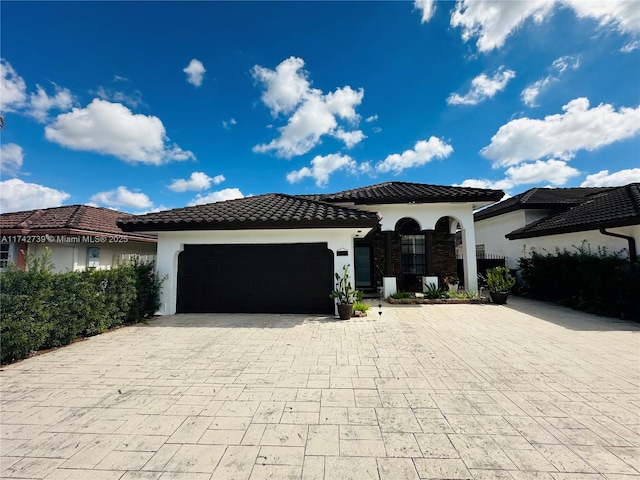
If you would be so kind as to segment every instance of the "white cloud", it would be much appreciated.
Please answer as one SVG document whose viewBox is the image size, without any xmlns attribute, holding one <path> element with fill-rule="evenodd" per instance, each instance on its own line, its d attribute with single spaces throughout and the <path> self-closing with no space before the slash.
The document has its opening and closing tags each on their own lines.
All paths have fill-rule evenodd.
<svg viewBox="0 0 640 480">
<path fill-rule="evenodd" d="M 101 99 L 110 101 L 116 103 L 121 103 L 133 108 L 137 108 L 138 106 L 143 104 L 141 92 L 137 90 L 131 93 L 126 93 L 121 91 L 110 89 L 101 86 L 93 93 Z M 117 76 L 115 80 L 118 80 Z"/>
<path fill-rule="evenodd" d="M 533 107 L 538 106 L 536 102 L 539 95 L 554 82 L 559 80 L 558 76 L 570 69 L 575 70 L 579 67 L 581 62 L 578 57 L 568 56 L 563 56 L 555 60 L 550 68 L 554 72 L 546 76 L 529 85 L 522 91 L 521 96 L 522 101 L 529 107 Z"/>
<path fill-rule="evenodd" d="M 494 167 L 515 165 L 524 161 L 540 159 L 546 157 L 555 157 L 566 160 L 573 157 L 578 150 L 596 150 L 612 143 L 630 138 L 640 133 L 640 106 L 635 108 L 621 107 L 617 112 L 612 105 L 603 104 L 590 109 L 588 98 L 576 98 L 563 107 L 564 113 L 546 116 L 543 120 L 524 118 L 513 120 L 502 126 L 492 138 L 490 144 L 482 149 L 480 153 L 485 157 L 494 161 Z"/>
<path fill-rule="evenodd" d="M 227 130 L 231 128 L 231 126 L 238 124 L 234 118 L 232 118 L 228 121 L 222 121 L 223 128 L 227 129 Z"/>
<path fill-rule="evenodd" d="M 27 98 L 26 91 L 26 84 L 23 78 L 19 76 L 12 66 L 4 59 L 0 59 L 0 90 L 2 93 L 0 96 L 0 110 L 3 112 L 12 112 L 22 107 L 25 103 Z"/>
<path fill-rule="evenodd" d="M 4 213 L 9 212 L 56 207 L 60 206 L 70 195 L 66 192 L 36 184 L 30 183 L 26 183 L 19 179 L 12 179 L 0 182 L 0 211 Z"/>
<path fill-rule="evenodd" d="M 365 122 L 369 123 L 374 121 L 378 120 L 378 115 L 376 114 L 371 116 L 370 116 L 365 119 Z"/>
<path fill-rule="evenodd" d="M 505 173 L 505 178 L 499 180 L 481 179 L 466 179 L 460 186 L 467 187 L 501 189 L 508 190 L 518 185 L 529 184 L 549 183 L 553 185 L 560 186 L 566 184 L 569 178 L 580 175 L 580 172 L 576 169 L 567 165 L 565 161 L 553 159 L 545 161 L 539 160 L 533 163 L 526 163 L 521 165 L 508 168 Z"/>
<path fill-rule="evenodd" d="M 621 186 L 633 183 L 640 182 L 640 168 L 635 168 L 631 169 L 627 169 L 609 174 L 609 170 L 603 170 L 595 174 L 588 175 L 580 186 L 583 187 L 598 187 Z"/>
<path fill-rule="evenodd" d="M 598 21 L 601 27 L 611 27 L 626 33 L 640 32 L 640 12 L 635 1 L 620 1 L 616 0 L 602 1 L 568 0 L 543 0 L 509 1 L 497 2 L 493 0 L 459 0 L 450 20 L 451 26 L 461 28 L 463 41 L 477 39 L 477 46 L 479 51 L 486 52 L 503 46 L 508 36 L 530 19 L 539 24 L 547 17 L 552 14 L 555 6 L 566 6 L 572 8 L 579 18 L 589 17 Z"/>
<path fill-rule="evenodd" d="M 24 153 L 22 147 L 14 143 L 8 143 L 0 146 L 0 172 L 5 175 L 15 176 L 21 168 L 23 163 Z"/>
<path fill-rule="evenodd" d="M 572 167 L 568 166 L 566 162 L 561 160 L 552 159 L 545 161 L 539 160 L 533 163 L 527 163 L 511 167 L 506 170 L 506 176 L 514 185 L 540 183 L 543 182 L 549 182 L 554 185 L 563 185 L 567 182 L 569 178 L 574 177 L 580 174 L 578 170 Z"/>
<path fill-rule="evenodd" d="M 483 73 L 472 80 L 470 90 L 466 95 L 462 96 L 456 93 L 452 93 L 447 100 L 447 104 L 460 105 L 475 105 L 489 98 L 493 98 L 495 94 L 505 89 L 509 81 L 515 77 L 515 72 L 512 70 L 506 70 L 501 66 L 490 78 Z"/>
<path fill-rule="evenodd" d="M 60 87 L 54 84 L 55 90 L 55 95 L 49 96 L 45 90 L 39 85 L 36 86 L 38 92 L 29 94 L 29 109 L 28 114 L 40 122 L 44 122 L 48 120 L 49 111 L 53 109 L 64 111 L 69 110 L 73 104 L 73 97 L 69 89 Z"/>
<path fill-rule="evenodd" d="M 317 156 L 312 159 L 311 164 L 311 168 L 305 167 L 299 170 L 290 172 L 286 177 L 289 183 L 296 183 L 307 177 L 313 178 L 318 187 L 326 186 L 329 180 L 331 174 L 338 170 L 345 169 L 353 171 L 356 169 L 356 162 L 349 156 L 338 154 L 332 154 L 324 156 Z"/>
<path fill-rule="evenodd" d="M 435 0 L 414 0 L 414 8 L 420 10 L 421 14 L 421 23 L 427 23 L 433 16 L 435 12 Z"/>
<path fill-rule="evenodd" d="M 90 200 L 92 202 L 110 207 L 127 207 L 137 209 L 149 208 L 154 205 L 146 194 L 139 192 L 133 192 L 123 186 L 120 186 L 113 190 L 101 192 L 99 192 L 93 195 Z"/>
<path fill-rule="evenodd" d="M 640 40 L 633 40 L 635 41 L 631 41 L 623 46 L 620 50 L 623 53 L 629 53 L 634 51 L 635 50 L 640 49 Z"/>
<path fill-rule="evenodd" d="M 270 108 L 272 114 L 275 118 L 280 114 L 290 115 L 287 125 L 279 128 L 280 136 L 267 144 L 260 144 L 253 147 L 255 153 L 266 153 L 273 150 L 280 157 L 289 158 L 306 153 L 319 143 L 323 135 L 329 135 L 344 141 L 348 149 L 366 137 L 359 130 L 347 131 L 337 123 L 340 118 L 352 125 L 356 125 L 360 119 L 354 108 L 362 102 L 364 94 L 363 89 L 353 90 L 349 85 L 324 95 L 321 90 L 310 88 L 307 71 L 301 70 L 305 63 L 301 58 L 291 57 L 281 62 L 274 71 L 257 65 L 251 71 L 254 79 L 262 83 L 266 88 L 261 97 L 266 106 Z"/>
<path fill-rule="evenodd" d="M 204 190 L 210 188 L 211 184 L 217 185 L 223 182 L 226 178 L 222 175 L 218 175 L 215 177 L 211 177 L 202 172 L 193 172 L 189 179 L 176 179 L 170 184 L 168 188 L 176 192 L 193 191 Z"/>
<path fill-rule="evenodd" d="M 448 156 L 454 151 L 452 146 L 433 136 L 427 141 L 421 140 L 416 143 L 413 149 L 404 151 L 402 154 L 394 154 L 387 156 L 385 160 L 376 164 L 376 171 L 384 173 L 392 171 L 397 174 L 401 173 L 404 169 L 421 166 L 431 161 L 436 158 L 440 159 Z"/>
<path fill-rule="evenodd" d="M 175 160 L 196 159 L 192 152 L 183 150 L 175 144 L 169 144 L 164 125 L 158 117 L 132 113 L 128 108 L 121 104 L 95 99 L 85 108 L 73 108 L 71 112 L 58 115 L 52 123 L 45 128 L 45 137 L 49 140 L 74 150 L 89 151 L 112 155 L 126 162 L 158 165 Z"/>
<path fill-rule="evenodd" d="M 197 59 L 192 59 L 187 67 L 182 70 L 187 74 L 187 82 L 197 87 L 201 86 L 203 82 L 203 78 L 206 70 L 202 62 Z"/>
<path fill-rule="evenodd" d="M 245 197 L 238 188 L 228 188 L 218 191 L 209 193 L 205 195 L 199 194 L 189 203 L 189 206 L 199 205 L 204 204 L 236 199 Z"/>
</svg>

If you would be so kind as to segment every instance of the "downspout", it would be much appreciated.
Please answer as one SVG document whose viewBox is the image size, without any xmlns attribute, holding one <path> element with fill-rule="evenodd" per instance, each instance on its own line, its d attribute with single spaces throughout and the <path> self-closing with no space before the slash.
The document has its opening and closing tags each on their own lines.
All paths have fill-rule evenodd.
<svg viewBox="0 0 640 480">
<path fill-rule="evenodd" d="M 636 252 L 635 239 L 634 237 L 610 232 L 607 232 L 605 228 L 600 228 L 600 233 L 604 235 L 620 238 L 627 240 L 629 245 L 629 259 L 632 264 L 637 262 L 637 256 Z"/>
</svg>

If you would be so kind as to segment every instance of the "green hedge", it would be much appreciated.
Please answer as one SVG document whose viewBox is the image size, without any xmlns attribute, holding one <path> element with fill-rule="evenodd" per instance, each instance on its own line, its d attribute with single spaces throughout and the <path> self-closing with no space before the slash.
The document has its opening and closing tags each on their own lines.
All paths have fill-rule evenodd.
<svg viewBox="0 0 640 480">
<path fill-rule="evenodd" d="M 519 259 L 520 272 L 524 283 L 524 292 L 531 297 L 543 300 L 552 301 L 580 310 L 601 315 L 616 317 L 623 319 L 640 320 L 640 265 L 630 263 L 628 259 L 618 254 L 610 254 L 602 249 L 596 253 L 592 252 L 583 244 L 572 252 L 558 249 L 554 254 L 548 253 L 542 254 L 532 251 L 530 256 Z"/>
<path fill-rule="evenodd" d="M 160 289 L 162 281 L 155 272 L 153 264 L 136 263 L 115 268 L 111 270 L 92 270 L 55 274 L 51 273 L 52 265 L 46 254 L 42 257 L 28 258 L 28 269 L 24 271 L 10 268 L 0 273 L 0 304 L 3 312 L 0 318 L 0 360 L 3 364 L 26 357 L 35 351 L 68 344 L 76 338 L 95 335 L 125 323 L 135 323 L 152 314 L 159 308 Z"/>
</svg>

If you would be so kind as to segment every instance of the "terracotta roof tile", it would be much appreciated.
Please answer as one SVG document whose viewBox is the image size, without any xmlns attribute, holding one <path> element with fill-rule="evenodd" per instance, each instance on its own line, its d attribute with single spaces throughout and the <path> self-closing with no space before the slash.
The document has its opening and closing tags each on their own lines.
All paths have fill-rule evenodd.
<svg viewBox="0 0 640 480">
<path fill-rule="evenodd" d="M 474 188 L 403 182 L 387 182 L 321 196 L 326 201 L 340 201 L 353 202 L 357 204 L 382 204 L 415 202 L 420 203 L 459 202 L 474 202 L 478 201 L 493 202 L 500 200 L 505 193 L 501 190 L 497 190 Z"/>
<path fill-rule="evenodd" d="M 112 234 L 123 235 L 124 231 L 117 226 L 117 219 L 132 216 L 123 212 L 104 208 L 81 205 L 72 205 L 50 208 L 0 214 L 0 228 L 5 235 L 8 231 L 14 232 L 19 230 L 23 235 L 32 234 L 44 234 L 55 231 L 63 233 L 82 232 L 89 234 Z M 148 240 L 154 240 L 154 237 L 147 235 L 136 235 L 126 234 L 130 237 L 137 237 Z"/>
<path fill-rule="evenodd" d="M 288 228 L 312 227 L 323 228 L 337 226 L 347 227 L 354 226 L 374 226 L 378 220 L 376 214 L 338 206 L 309 198 L 274 193 L 175 209 L 131 217 L 120 221 L 119 225 L 126 231 L 159 231 L 194 230 Z"/>
<path fill-rule="evenodd" d="M 600 192 L 586 196 L 581 203 L 561 212 L 550 215 L 514 231 L 505 236 L 510 239 L 528 238 L 547 235 L 616 227 L 640 224 L 640 183 L 634 183 L 626 186 L 613 188 L 603 188 Z"/>
</svg>

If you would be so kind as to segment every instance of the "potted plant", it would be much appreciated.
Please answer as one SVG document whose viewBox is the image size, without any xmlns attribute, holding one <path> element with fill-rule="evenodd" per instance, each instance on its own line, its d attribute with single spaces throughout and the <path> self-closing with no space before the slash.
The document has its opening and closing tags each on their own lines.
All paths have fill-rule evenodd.
<svg viewBox="0 0 640 480">
<path fill-rule="evenodd" d="M 343 274 L 341 275 L 337 273 L 335 274 L 336 280 L 336 285 L 334 290 L 330 293 L 330 297 L 337 300 L 338 310 L 339 316 L 341 320 L 345 320 L 350 319 L 353 313 L 353 305 L 358 297 L 358 291 L 353 289 L 350 282 L 349 265 L 345 265 L 343 268 Z"/>
<path fill-rule="evenodd" d="M 449 276 L 445 277 L 444 281 L 447 286 L 448 286 L 449 292 L 454 293 L 458 291 L 459 281 L 458 277 L 454 275 L 453 276 Z"/>
<path fill-rule="evenodd" d="M 506 304 L 509 291 L 515 284 L 516 280 L 510 273 L 509 267 L 496 267 L 491 269 L 487 270 L 487 274 L 486 281 L 492 302 L 498 304 Z"/>
</svg>

